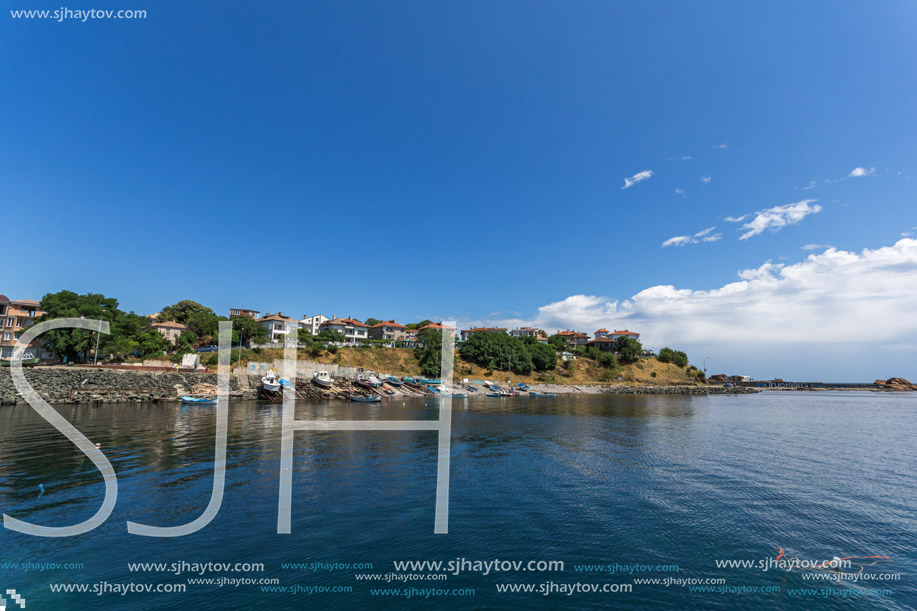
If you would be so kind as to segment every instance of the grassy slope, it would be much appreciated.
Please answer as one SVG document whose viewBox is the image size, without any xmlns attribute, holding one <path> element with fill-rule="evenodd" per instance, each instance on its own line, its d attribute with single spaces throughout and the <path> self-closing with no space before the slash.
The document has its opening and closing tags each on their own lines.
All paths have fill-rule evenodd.
<svg viewBox="0 0 917 611">
<path fill-rule="evenodd" d="M 571 384 L 596 383 L 649 384 L 663 385 L 684 384 L 694 382 L 676 365 L 661 363 L 655 359 L 642 359 L 633 365 L 623 366 L 614 372 L 602 368 L 589 359 L 577 358 L 567 371 L 560 362 L 555 370 L 544 374 L 534 373 L 525 377 L 515 372 L 511 377 L 514 382 Z M 372 349 L 341 349 L 334 355 L 326 352 L 320 357 L 313 357 L 307 350 L 300 351 L 299 358 L 306 361 L 338 364 L 344 366 L 362 367 L 368 370 L 415 377 L 421 375 L 413 350 L 393 348 L 376 348 Z M 506 371 L 490 371 L 478 366 L 469 364 L 456 355 L 455 367 L 456 379 L 468 378 L 474 380 L 489 379 L 497 383 L 505 382 L 511 375 Z M 243 361 L 269 361 L 283 358 L 282 349 L 264 350 L 260 354 L 244 355 Z M 616 380 L 619 375 L 623 381 Z M 466 372 L 470 366 L 471 373 Z"/>
</svg>

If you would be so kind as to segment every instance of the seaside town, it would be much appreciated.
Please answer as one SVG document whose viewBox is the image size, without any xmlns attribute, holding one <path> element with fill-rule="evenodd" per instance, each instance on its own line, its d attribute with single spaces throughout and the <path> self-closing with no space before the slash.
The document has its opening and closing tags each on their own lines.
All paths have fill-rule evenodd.
<svg viewBox="0 0 917 611">
<path fill-rule="evenodd" d="M 349 398 L 355 401 L 378 401 L 387 396 L 447 394 L 462 396 L 481 391 L 482 396 L 505 397 L 525 393 L 534 396 L 573 392 L 677 392 L 681 393 L 754 392 L 759 388 L 816 389 L 818 384 L 786 382 L 782 380 L 756 381 L 745 375 L 711 374 L 690 363 L 686 353 L 665 346 L 657 351 L 642 346 L 639 332 L 630 329 L 558 330 L 552 332 L 531 327 L 474 327 L 455 330 L 456 359 L 453 380 L 440 380 L 443 322 L 427 320 L 402 324 L 395 320 L 306 313 L 302 318 L 247 308 L 230 308 L 226 317 L 193 300 L 182 300 L 145 316 L 123 311 L 115 298 L 62 291 L 36 299 L 11 299 L 0 293 L 0 366 L 9 367 L 16 344 L 35 323 L 68 316 L 109 323 L 108 334 L 82 330 L 51 330 L 32 340 L 22 353 L 23 365 L 64 366 L 55 368 L 84 367 L 142 373 L 214 374 L 219 364 L 218 329 L 220 321 L 232 322 L 231 365 L 237 396 L 280 400 L 285 381 L 281 376 L 284 340 L 291 335 L 297 339 L 297 397 L 317 399 Z M 215 377 L 182 379 L 165 392 L 148 389 L 138 397 L 182 398 L 188 401 L 215 401 Z M 893 378 L 869 384 L 848 384 L 844 387 L 895 390 L 915 389 L 907 380 Z M 86 389 L 57 384 L 55 399 L 71 401 L 82 396 Z M 123 378 L 104 377 L 104 384 L 117 388 L 127 384 Z M 91 400 L 101 395 L 89 392 Z"/>
</svg>

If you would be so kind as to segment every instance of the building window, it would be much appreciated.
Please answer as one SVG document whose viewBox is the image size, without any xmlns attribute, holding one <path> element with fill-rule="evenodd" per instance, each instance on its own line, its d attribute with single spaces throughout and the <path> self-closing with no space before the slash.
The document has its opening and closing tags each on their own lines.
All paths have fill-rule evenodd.
<svg viewBox="0 0 917 611">
<path fill-rule="evenodd" d="M 11 340 L 11 333 L 9 332 L 5 332 L 3 338 L 3 339 L 7 341 Z"/>
<path fill-rule="evenodd" d="M 12 317 L 7 319 L 7 324 L 5 325 L 9 328 L 12 328 L 14 325 L 14 317 L 13 319 Z"/>
</svg>

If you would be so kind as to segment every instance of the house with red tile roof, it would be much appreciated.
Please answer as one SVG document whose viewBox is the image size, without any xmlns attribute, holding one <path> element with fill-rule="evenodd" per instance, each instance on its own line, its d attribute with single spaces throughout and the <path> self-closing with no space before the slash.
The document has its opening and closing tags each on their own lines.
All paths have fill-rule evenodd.
<svg viewBox="0 0 917 611">
<path fill-rule="evenodd" d="M 609 337 L 615 340 L 622 337 L 630 337 L 636 340 L 639 340 L 640 334 L 636 332 L 632 332 L 627 330 L 619 331 L 621 330 L 617 330 L 610 333 Z"/>
<path fill-rule="evenodd" d="M 560 331 L 556 334 L 567 340 L 570 349 L 575 349 L 587 345 L 590 338 L 587 334 L 570 330 L 563 331 Z"/>
<path fill-rule="evenodd" d="M 188 329 L 186 325 L 173 321 L 165 321 L 161 322 L 155 321 L 150 323 L 150 327 L 157 331 L 173 345 L 175 345 L 182 333 Z"/>
<path fill-rule="evenodd" d="M 399 341 L 406 339 L 407 335 L 405 326 L 397 323 L 394 319 L 389 321 L 383 321 L 374 325 L 369 328 L 369 338 L 376 340 Z"/>
<path fill-rule="evenodd" d="M 262 317 L 255 320 L 268 330 L 270 343 L 282 343 L 287 334 L 298 329 L 300 325 L 298 320 L 278 312 L 274 315 L 269 313 Z"/>
<path fill-rule="evenodd" d="M 337 331 L 343 334 L 345 338 L 345 343 L 351 345 L 360 345 L 369 338 L 368 334 L 369 326 L 359 321 L 352 318 L 341 318 L 333 317 L 332 320 L 324 322 L 320 325 L 320 332 L 327 330 Z"/>
</svg>

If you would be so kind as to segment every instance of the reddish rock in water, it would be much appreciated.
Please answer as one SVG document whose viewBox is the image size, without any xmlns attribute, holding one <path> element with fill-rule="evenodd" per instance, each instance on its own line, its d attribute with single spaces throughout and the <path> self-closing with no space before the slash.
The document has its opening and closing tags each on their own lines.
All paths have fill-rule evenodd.
<svg viewBox="0 0 917 611">
<path fill-rule="evenodd" d="M 901 391 L 917 391 L 917 385 L 913 384 L 904 378 L 893 377 L 886 380 L 876 380 L 875 384 L 884 390 Z"/>
</svg>

